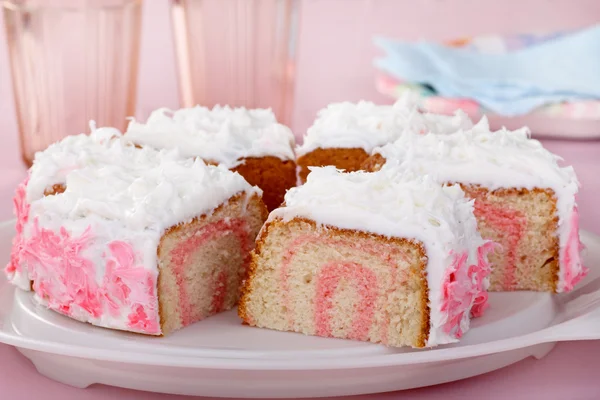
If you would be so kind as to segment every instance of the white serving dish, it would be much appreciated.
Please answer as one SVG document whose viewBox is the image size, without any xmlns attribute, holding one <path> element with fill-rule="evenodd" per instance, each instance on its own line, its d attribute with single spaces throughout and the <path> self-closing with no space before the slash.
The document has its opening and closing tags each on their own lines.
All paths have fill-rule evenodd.
<svg viewBox="0 0 600 400">
<path fill-rule="evenodd" d="M 4 278 L 0 278 L 0 341 L 17 347 L 36 367 L 40 373 L 52 379 L 81 388 L 97 383 L 156 392 L 220 397 L 267 398 L 315 397 L 375 393 L 427 386 L 467 378 L 501 368 L 531 356 L 540 358 L 547 354 L 558 341 L 600 339 L 600 238 L 583 231 L 582 238 L 587 247 L 585 261 L 592 271 L 575 292 L 564 295 L 528 292 L 494 293 L 490 295 L 491 306 L 485 316 L 473 321 L 473 326 L 460 344 L 425 350 L 393 349 L 371 344 L 264 330 L 242 326 L 234 312 L 224 313 L 196 324 L 165 338 L 156 338 L 98 328 L 71 320 L 34 304 L 31 293 L 16 291 Z M 0 261 L 8 261 L 14 222 L 0 224 Z"/>
</svg>

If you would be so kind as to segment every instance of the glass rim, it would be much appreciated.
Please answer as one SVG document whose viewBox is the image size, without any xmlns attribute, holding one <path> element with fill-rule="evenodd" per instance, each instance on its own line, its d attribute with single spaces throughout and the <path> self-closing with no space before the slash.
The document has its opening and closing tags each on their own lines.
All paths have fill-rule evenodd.
<svg viewBox="0 0 600 400">
<path fill-rule="evenodd" d="M 23 11 L 46 10 L 69 11 L 80 11 L 85 9 L 92 10 L 107 10 L 120 9 L 135 4 L 141 5 L 144 0 L 120 0 L 118 4 L 104 5 L 96 5 L 86 0 L 81 6 L 65 5 L 31 4 L 27 1 L 19 0 L 0 0 L 2 9 L 13 11 Z"/>
</svg>

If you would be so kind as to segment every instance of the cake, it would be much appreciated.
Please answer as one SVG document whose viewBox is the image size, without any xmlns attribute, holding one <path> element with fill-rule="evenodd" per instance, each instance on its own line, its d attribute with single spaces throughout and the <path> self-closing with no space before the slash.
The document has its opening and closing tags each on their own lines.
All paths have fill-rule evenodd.
<svg viewBox="0 0 600 400">
<path fill-rule="evenodd" d="M 277 122 L 271 109 L 247 109 L 215 106 L 212 110 L 205 107 L 198 106 L 176 110 L 160 109 L 153 112 L 145 123 L 131 121 L 125 134 L 125 138 L 140 146 L 149 146 L 160 149 L 171 148 L 178 148 L 183 156 L 200 157 L 207 163 L 220 164 L 231 170 L 238 172 L 252 185 L 259 186 L 263 191 L 263 199 L 269 210 L 279 206 L 287 189 L 296 185 L 296 168 L 294 150 L 294 137 L 289 128 Z"/>
<path fill-rule="evenodd" d="M 413 173 L 429 175 L 441 183 L 460 184 L 467 196 L 475 200 L 475 214 L 482 237 L 498 244 L 490 259 L 492 269 L 490 290 L 497 291 L 526 290 L 556 292 L 570 291 L 585 275 L 587 270 L 581 263 L 577 205 L 575 198 L 579 186 L 573 167 L 559 167 L 558 157 L 546 150 L 539 141 L 531 139 L 527 129 L 491 131 L 485 118 L 471 129 L 447 135 L 404 135 L 394 143 L 376 149 L 373 156 L 362 167 L 373 172 L 382 168 L 402 169 Z"/>
<path fill-rule="evenodd" d="M 18 188 L 14 200 L 17 218 L 16 231 L 10 262 L 6 269 L 8 279 L 23 290 L 33 290 L 35 300 L 52 310 L 77 320 L 103 327 L 152 335 L 163 335 L 234 306 L 238 299 L 240 282 L 246 272 L 255 237 L 267 216 L 267 211 L 261 199 L 261 190 L 248 184 L 244 178 L 222 166 L 208 166 L 201 160 L 181 157 L 176 150 L 141 149 L 127 143 L 116 129 L 101 128 L 88 135 L 70 136 L 36 155 L 28 177 Z"/>
<path fill-rule="evenodd" d="M 304 182 L 311 166 L 324 166 L 331 165 L 348 172 L 360 170 L 363 163 L 376 147 L 382 146 L 395 140 L 407 130 L 423 133 L 430 132 L 441 134 L 454 132 L 462 128 L 469 128 L 473 125 L 467 115 L 461 111 L 457 111 L 453 116 L 447 116 L 420 112 L 407 98 L 403 98 L 392 105 L 377 105 L 371 102 L 361 101 L 357 103 L 344 102 L 331 104 L 319 112 L 314 124 L 308 129 L 302 145 L 296 148 L 297 162 L 299 169 L 299 181 Z"/>
<path fill-rule="evenodd" d="M 426 347 L 455 342 L 469 329 L 470 315 L 480 315 L 487 306 L 487 276 L 489 272 L 486 256 L 489 246 L 478 233 L 472 205 L 458 185 L 444 187 L 427 178 L 407 179 L 388 169 L 374 174 L 359 172 L 343 173 L 333 167 L 313 168 L 304 185 L 290 190 L 285 197 L 285 205 L 273 211 L 259 234 L 251 262 L 248 277 L 243 286 L 238 312 L 245 323 L 251 326 L 328 337 L 344 338 L 398 346 Z"/>
</svg>

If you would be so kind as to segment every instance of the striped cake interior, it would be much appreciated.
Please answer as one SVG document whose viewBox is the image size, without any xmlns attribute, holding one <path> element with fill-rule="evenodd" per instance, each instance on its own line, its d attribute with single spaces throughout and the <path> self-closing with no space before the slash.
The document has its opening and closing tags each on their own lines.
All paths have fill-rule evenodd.
<svg viewBox="0 0 600 400">
<path fill-rule="evenodd" d="M 245 276 L 250 259 L 250 252 L 254 246 L 254 240 L 266 216 L 266 209 L 259 196 L 254 196 L 247 200 L 244 194 L 235 196 L 215 210 L 212 214 L 195 219 L 188 223 L 176 226 L 163 235 L 158 249 L 159 269 L 158 289 L 161 323 L 164 335 L 222 311 L 229 310 L 238 302 L 240 284 Z"/>
<path fill-rule="evenodd" d="M 251 264 L 249 278 L 244 287 L 239 312 L 244 322 L 253 326 L 320 336 L 352 339 L 396 346 L 424 347 L 427 340 L 429 327 L 428 292 L 425 273 L 427 259 L 421 244 L 403 239 L 395 239 L 356 231 L 320 226 L 309 220 L 297 218 L 287 222 L 277 219 L 267 224 L 258 240 Z"/>
</svg>

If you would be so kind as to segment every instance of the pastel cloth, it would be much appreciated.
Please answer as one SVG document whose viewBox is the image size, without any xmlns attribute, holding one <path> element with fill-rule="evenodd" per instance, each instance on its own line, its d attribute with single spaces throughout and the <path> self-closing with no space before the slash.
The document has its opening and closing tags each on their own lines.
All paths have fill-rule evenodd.
<svg viewBox="0 0 600 400">
<path fill-rule="evenodd" d="M 451 48 L 440 44 L 423 42 L 411 43 L 376 37 L 375 43 L 386 52 L 386 56 L 375 61 L 377 67 L 398 79 L 432 86 L 440 96 L 473 99 L 491 111 L 507 116 L 513 116 L 525 114 L 545 104 L 584 99 L 600 99 L 600 24 L 588 29 L 541 43 L 521 50 L 504 54 L 483 54 L 464 49 Z"/>
</svg>

